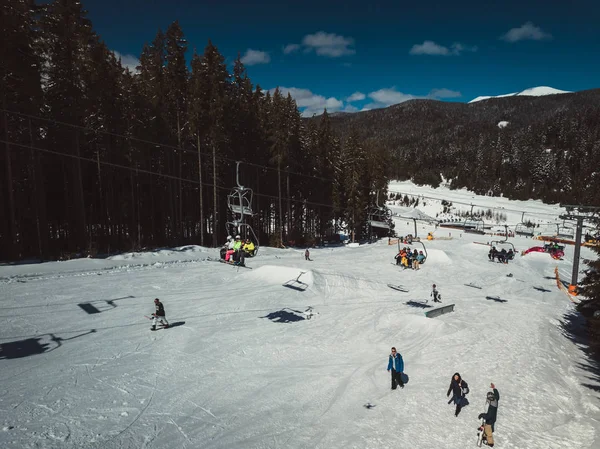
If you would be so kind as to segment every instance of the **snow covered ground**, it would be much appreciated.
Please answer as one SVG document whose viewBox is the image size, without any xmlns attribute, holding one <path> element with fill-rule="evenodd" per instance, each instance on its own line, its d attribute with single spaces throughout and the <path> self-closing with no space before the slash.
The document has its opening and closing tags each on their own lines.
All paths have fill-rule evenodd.
<svg viewBox="0 0 600 449">
<path fill-rule="evenodd" d="M 311 249 L 312 262 L 304 260 L 303 250 L 261 248 L 258 257 L 246 261 L 252 270 L 228 266 L 205 259 L 218 257 L 218 250 L 193 246 L 150 253 L 127 254 L 110 258 L 0 267 L 0 447 L 4 449 L 45 448 L 433 448 L 450 449 L 475 447 L 476 430 L 490 382 L 495 383 L 501 395 L 495 438 L 498 448 L 600 448 L 600 415 L 597 374 L 584 370 L 588 362 L 579 347 L 564 335 L 563 320 L 574 308 L 569 298 L 555 287 L 554 267 L 568 280 L 574 249 L 568 246 L 564 261 L 555 262 L 546 254 L 519 256 L 508 265 L 487 262 L 487 246 L 476 244 L 491 238 L 452 231 L 453 239 L 425 242 L 429 258 L 419 271 L 402 271 L 392 264 L 396 248 L 383 241 L 367 246 Z M 450 377 L 457 370 L 470 385 L 469 403 L 456 418 L 446 395 Z M 386 367 L 390 346 L 396 346 L 403 356 L 409 381 L 404 389 L 392 391 Z M 455 311 L 436 318 L 425 318 L 432 283 L 436 283 L 442 295 L 442 305 L 455 304 Z M 145 315 L 152 314 L 154 297 L 162 299 L 172 328 L 153 332 Z M 556 216 L 557 208 L 529 201 L 530 210 Z M 519 251 L 538 244 L 530 239 L 510 239 Z M 415 231 L 412 222 L 396 221 L 399 235 Z M 472 200 L 503 208 L 505 200 L 479 197 Z M 469 203 L 470 193 L 453 190 L 451 200 Z M 402 284 L 409 292 L 392 291 L 386 283 Z M 421 223 L 419 235 L 434 229 Z"/>
</svg>

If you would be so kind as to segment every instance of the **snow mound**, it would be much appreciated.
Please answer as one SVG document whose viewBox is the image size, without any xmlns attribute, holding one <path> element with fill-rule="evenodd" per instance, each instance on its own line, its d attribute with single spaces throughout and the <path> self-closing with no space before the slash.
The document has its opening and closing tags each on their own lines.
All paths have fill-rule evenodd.
<svg viewBox="0 0 600 449">
<path fill-rule="evenodd" d="M 446 252 L 446 251 L 438 249 L 427 249 L 427 256 L 426 263 L 428 266 L 433 264 L 438 265 L 444 265 L 451 264 L 452 260 Z M 416 248 L 418 249 L 418 245 Z"/>
<path fill-rule="evenodd" d="M 473 103 L 484 100 L 495 98 L 499 98 L 513 96 L 539 96 L 552 95 L 559 94 L 572 93 L 571 91 L 565 91 L 557 89 L 547 86 L 539 86 L 537 87 L 529 88 L 517 93 L 512 93 L 494 96 L 479 96 L 470 101 L 469 103 Z"/>
<path fill-rule="evenodd" d="M 276 285 L 283 284 L 291 280 L 299 278 L 299 280 L 306 284 L 311 285 L 313 284 L 313 275 L 311 271 L 306 271 L 299 268 L 282 266 L 265 265 L 250 271 L 244 272 L 245 282 L 252 280 L 259 280 L 261 285 Z"/>
</svg>

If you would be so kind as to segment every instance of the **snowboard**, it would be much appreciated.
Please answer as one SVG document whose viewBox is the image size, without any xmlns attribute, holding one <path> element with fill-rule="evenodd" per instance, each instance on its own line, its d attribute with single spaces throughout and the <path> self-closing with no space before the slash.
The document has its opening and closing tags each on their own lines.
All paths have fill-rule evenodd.
<svg viewBox="0 0 600 449">
<path fill-rule="evenodd" d="M 387 284 L 387 286 L 395 290 L 402 292 L 409 292 L 404 286 L 400 285 Z"/>
<path fill-rule="evenodd" d="M 246 268 L 248 269 L 252 269 L 252 268 L 245 265 L 246 264 L 242 265 L 238 263 L 231 263 L 224 261 L 226 260 L 220 259 L 219 258 L 219 262 L 223 263 L 224 264 L 236 267 Z"/>
<path fill-rule="evenodd" d="M 463 285 L 478 289 L 482 289 L 482 287 L 472 283 L 468 283 L 470 284 L 465 284 Z"/>
<path fill-rule="evenodd" d="M 483 437 L 484 433 L 484 428 L 483 419 L 481 425 L 478 429 L 477 438 L 477 446 L 480 447 L 482 446 Z"/>
<path fill-rule="evenodd" d="M 155 329 L 151 328 L 149 329 L 152 331 L 156 331 L 161 329 L 165 329 L 169 327 L 170 326 L 160 324 L 159 323 Z"/>
</svg>

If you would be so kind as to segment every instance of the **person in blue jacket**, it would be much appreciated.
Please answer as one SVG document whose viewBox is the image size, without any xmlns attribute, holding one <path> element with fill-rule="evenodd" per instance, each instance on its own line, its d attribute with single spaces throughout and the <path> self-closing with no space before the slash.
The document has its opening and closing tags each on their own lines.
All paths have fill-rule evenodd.
<svg viewBox="0 0 600 449">
<path fill-rule="evenodd" d="M 388 366 L 387 368 L 388 372 L 391 372 L 391 386 L 392 390 L 396 389 L 398 384 L 402 388 L 404 388 L 404 383 L 402 379 L 402 376 L 404 368 L 404 363 L 401 354 L 397 352 L 395 347 L 391 347 L 391 353 L 389 356 Z"/>
<path fill-rule="evenodd" d="M 447 403 L 449 404 L 453 402 L 456 404 L 455 416 L 457 417 L 461 410 L 461 408 L 469 404 L 469 403 L 465 396 L 469 391 L 467 382 L 463 380 L 458 372 L 453 375 L 447 394 L 448 397 L 452 391 L 453 393 L 453 398 Z"/>
</svg>

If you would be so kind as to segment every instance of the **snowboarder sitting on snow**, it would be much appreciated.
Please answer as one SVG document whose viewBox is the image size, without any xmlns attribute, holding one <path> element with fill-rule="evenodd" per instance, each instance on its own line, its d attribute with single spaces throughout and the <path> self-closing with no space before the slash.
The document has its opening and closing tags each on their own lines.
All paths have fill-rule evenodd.
<svg viewBox="0 0 600 449">
<path fill-rule="evenodd" d="M 487 398 L 488 408 L 487 412 L 479 415 L 478 419 L 484 419 L 484 424 L 483 429 L 484 431 L 483 442 L 490 447 L 494 447 L 493 433 L 494 429 L 494 425 L 497 417 L 498 401 L 500 397 L 498 391 L 495 387 L 494 383 L 491 383 L 490 388 L 492 388 L 493 392 L 491 391 L 487 393 Z"/>
<path fill-rule="evenodd" d="M 391 372 L 391 386 L 392 390 L 396 389 L 398 384 L 402 388 L 404 388 L 404 384 L 402 378 L 404 364 L 402 356 L 397 352 L 395 347 L 391 347 L 391 353 L 389 356 L 388 366 L 387 368 L 388 372 Z"/>
<path fill-rule="evenodd" d="M 436 288 L 436 284 L 433 284 L 432 287 L 432 291 L 430 295 L 433 299 L 434 302 L 440 302 L 441 304 L 441 295 Z"/>
<path fill-rule="evenodd" d="M 153 319 L 151 330 L 156 330 L 156 323 L 159 319 L 162 325 L 163 324 L 166 329 L 169 325 L 168 323 L 163 305 L 157 297 L 154 301 L 156 310 L 152 315 Z"/>
<path fill-rule="evenodd" d="M 447 394 L 449 397 L 451 390 L 453 393 L 453 398 L 447 403 L 449 404 L 453 402 L 456 404 L 455 416 L 457 417 L 461 410 L 461 408 L 469 404 L 469 403 L 465 396 L 469 391 L 468 384 L 463 380 L 458 372 L 453 375 Z"/>
</svg>

